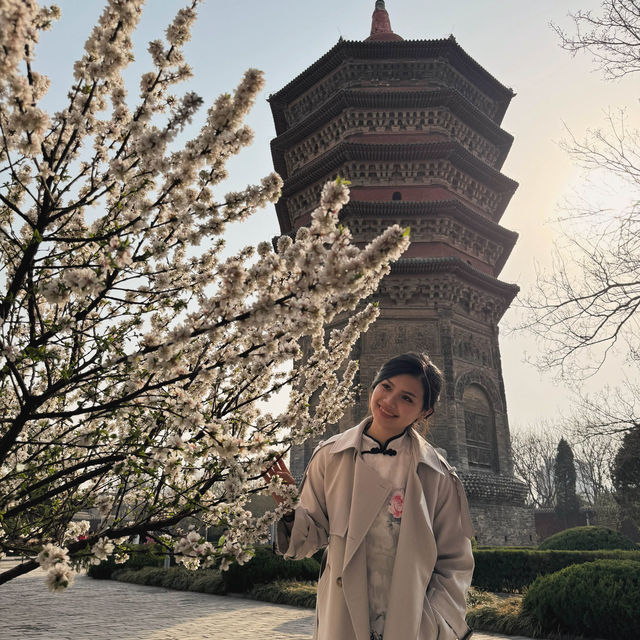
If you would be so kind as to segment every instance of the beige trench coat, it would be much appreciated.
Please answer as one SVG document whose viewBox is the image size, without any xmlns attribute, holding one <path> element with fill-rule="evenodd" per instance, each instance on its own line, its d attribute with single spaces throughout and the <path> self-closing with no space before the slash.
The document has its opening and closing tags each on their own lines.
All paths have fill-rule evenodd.
<svg viewBox="0 0 640 640">
<path fill-rule="evenodd" d="M 320 444 L 312 456 L 301 485 L 300 500 L 293 523 L 280 522 L 277 527 L 276 548 L 285 558 L 296 559 L 307 557 L 328 544 L 326 567 L 318 582 L 315 640 L 370 640 L 366 560 L 364 538 L 374 519 L 389 497 L 392 488 L 364 462 L 360 450 L 361 436 L 367 420 L 359 425 Z M 384 631 L 384 640 L 451 640 L 464 638 L 469 632 L 465 619 L 465 594 L 470 584 L 474 565 L 470 541 L 473 533 L 464 490 L 455 472 L 423 438 L 410 429 L 416 473 L 409 473 Z"/>
</svg>

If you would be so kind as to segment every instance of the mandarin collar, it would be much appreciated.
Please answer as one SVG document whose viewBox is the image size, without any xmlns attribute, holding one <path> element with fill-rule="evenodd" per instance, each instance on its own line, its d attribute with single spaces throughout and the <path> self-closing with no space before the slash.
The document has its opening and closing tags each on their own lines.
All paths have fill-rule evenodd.
<svg viewBox="0 0 640 640">
<path fill-rule="evenodd" d="M 387 439 L 385 442 L 381 442 L 367 432 L 372 422 L 368 422 L 363 431 L 363 438 L 368 438 L 376 444 L 372 448 L 367 450 L 361 449 L 361 455 L 365 454 L 394 456 L 397 455 L 399 448 L 403 449 L 406 442 L 405 436 L 408 432 L 410 426 L 408 426 L 400 433 Z"/>
<path fill-rule="evenodd" d="M 412 449 L 415 453 L 418 463 L 423 463 L 439 473 L 444 475 L 445 471 L 445 463 L 442 462 L 439 455 L 432 446 L 416 433 L 411 425 L 407 430 L 407 434 L 411 440 Z M 361 456 L 362 442 L 362 436 L 365 428 L 372 419 L 372 416 L 368 416 L 356 426 L 344 432 L 338 436 L 330 449 L 330 453 L 336 453 L 350 449 L 354 449 L 357 454 Z"/>
</svg>

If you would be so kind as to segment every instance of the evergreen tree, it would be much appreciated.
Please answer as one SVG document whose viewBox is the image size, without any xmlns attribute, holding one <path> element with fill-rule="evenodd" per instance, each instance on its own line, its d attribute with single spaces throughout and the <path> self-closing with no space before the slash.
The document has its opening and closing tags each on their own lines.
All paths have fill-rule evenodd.
<svg viewBox="0 0 640 640">
<path fill-rule="evenodd" d="M 578 524 L 579 501 L 576 491 L 576 471 L 574 461 L 574 457 L 570 444 L 562 437 L 558 444 L 554 470 L 554 476 L 556 488 L 556 512 L 558 520 L 564 529 Z"/>
<path fill-rule="evenodd" d="M 637 426 L 625 435 L 615 457 L 612 470 L 612 477 L 616 500 L 620 506 L 625 523 L 637 531 L 640 524 L 640 427 Z"/>
</svg>

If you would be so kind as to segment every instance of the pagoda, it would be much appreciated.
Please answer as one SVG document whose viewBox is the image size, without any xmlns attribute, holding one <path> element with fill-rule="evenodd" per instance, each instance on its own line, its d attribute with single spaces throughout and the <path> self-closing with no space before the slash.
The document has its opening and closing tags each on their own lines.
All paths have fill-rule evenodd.
<svg viewBox="0 0 640 640">
<path fill-rule="evenodd" d="M 525 506 L 526 487 L 514 478 L 497 326 L 519 288 L 498 278 L 518 236 L 499 223 L 518 184 L 500 172 L 514 138 L 499 126 L 514 94 L 471 58 L 453 38 L 408 41 L 393 32 L 384 1 L 376 1 L 370 36 L 363 41 L 342 40 L 269 99 L 277 132 L 271 146 L 275 168 L 284 179 L 282 196 L 276 207 L 281 233 L 291 233 L 309 222 L 324 183 L 339 176 L 351 182 L 351 200 L 340 215 L 359 245 L 366 243 L 394 223 L 411 229 L 411 245 L 381 284 L 376 296 L 381 312 L 378 320 L 360 340 L 352 357 L 360 360 L 359 386 L 367 390 L 379 366 L 391 356 L 410 350 L 426 351 L 445 374 L 445 386 L 426 436 L 455 465 L 467 491 L 478 541 L 482 544 L 519 545 L 535 544 L 533 511 Z M 359 422 L 367 412 L 367 395 L 365 391 L 341 422 L 328 430 L 343 430 Z M 299 478 L 316 444 L 309 441 L 291 453 L 291 469 Z"/>
</svg>

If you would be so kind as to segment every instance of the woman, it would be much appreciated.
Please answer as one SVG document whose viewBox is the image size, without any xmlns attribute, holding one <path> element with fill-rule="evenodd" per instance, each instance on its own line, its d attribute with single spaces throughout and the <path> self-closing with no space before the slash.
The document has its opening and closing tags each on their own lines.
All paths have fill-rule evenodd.
<svg viewBox="0 0 640 640">
<path fill-rule="evenodd" d="M 321 443 L 313 453 L 302 482 L 297 509 L 278 523 L 275 548 L 288 559 L 304 558 L 328 545 L 318 586 L 315 640 L 462 640 L 471 634 L 465 622 L 465 595 L 470 583 L 474 565 L 471 546 L 472 529 L 464 490 L 453 469 L 411 426 L 431 415 L 442 385 L 442 375 L 425 354 L 409 353 L 393 358 L 381 367 L 372 385 L 369 400 L 370 415 L 362 423 Z M 281 460 L 265 476 L 280 475 L 287 483 L 294 480 Z"/>
</svg>

